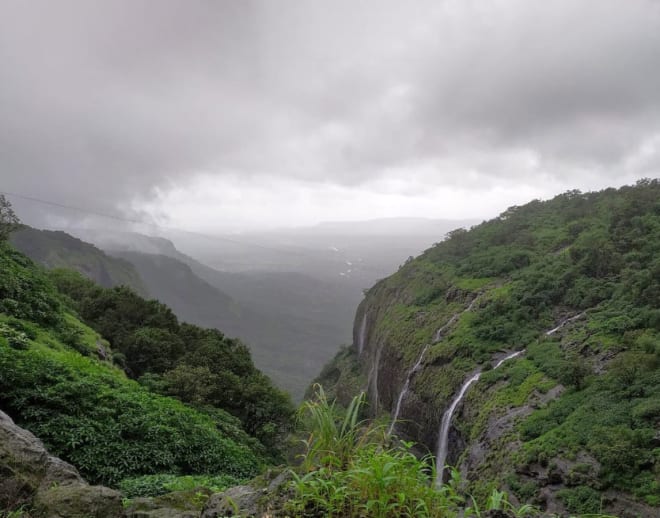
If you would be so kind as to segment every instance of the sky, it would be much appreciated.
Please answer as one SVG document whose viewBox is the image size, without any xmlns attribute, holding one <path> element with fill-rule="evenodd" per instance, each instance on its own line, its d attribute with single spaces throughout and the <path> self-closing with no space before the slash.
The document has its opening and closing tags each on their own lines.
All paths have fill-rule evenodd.
<svg viewBox="0 0 660 518">
<path fill-rule="evenodd" d="M 116 0 L 100 1 L 0 0 L 0 190 L 100 213 L 197 231 L 218 232 L 312 224 L 323 221 L 409 216 L 452 219 L 493 217 L 509 206 L 575 189 L 590 190 L 632 183 L 642 177 L 660 177 L 660 2 L 656 0 L 483 0 L 369 0 L 263 0 Z M 10 197 L 23 220 L 66 224 L 94 217 Z"/>
</svg>

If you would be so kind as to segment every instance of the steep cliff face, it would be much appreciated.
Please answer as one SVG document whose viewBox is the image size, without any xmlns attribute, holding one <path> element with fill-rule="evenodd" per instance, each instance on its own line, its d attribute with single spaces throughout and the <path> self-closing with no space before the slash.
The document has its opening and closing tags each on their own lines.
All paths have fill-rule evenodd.
<svg viewBox="0 0 660 518">
<path fill-rule="evenodd" d="M 367 390 L 372 414 L 397 418 L 390 431 L 401 437 L 419 443 L 420 451 L 439 453 L 443 416 L 451 408 L 453 412 L 447 428 L 447 464 L 460 468 L 470 492 L 484 496 L 494 487 L 510 489 L 517 498 L 557 512 L 596 512 L 607 509 L 652 517 L 660 504 L 659 460 L 660 390 L 660 182 L 644 181 L 634 187 L 584 194 L 572 191 L 547 202 L 536 201 L 509 209 L 499 217 L 469 230 L 451 231 L 448 238 L 370 289 L 356 312 L 353 347 L 325 369 L 320 379 L 335 395 L 347 397 L 349 385 Z"/>
</svg>

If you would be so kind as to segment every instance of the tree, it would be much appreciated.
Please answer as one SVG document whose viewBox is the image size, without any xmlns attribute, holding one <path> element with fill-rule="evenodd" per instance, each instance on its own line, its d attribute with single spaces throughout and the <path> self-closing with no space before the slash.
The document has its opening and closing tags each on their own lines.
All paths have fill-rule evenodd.
<svg viewBox="0 0 660 518">
<path fill-rule="evenodd" d="M 7 240 L 11 232 L 15 230 L 19 225 L 20 221 L 13 211 L 11 204 L 4 195 L 0 194 L 0 242 Z"/>
</svg>

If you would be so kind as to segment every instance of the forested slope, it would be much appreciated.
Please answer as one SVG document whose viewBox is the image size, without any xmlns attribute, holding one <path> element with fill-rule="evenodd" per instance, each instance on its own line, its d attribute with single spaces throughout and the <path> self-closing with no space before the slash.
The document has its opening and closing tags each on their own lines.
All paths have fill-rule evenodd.
<svg viewBox="0 0 660 518">
<path fill-rule="evenodd" d="M 62 231 L 40 230 L 24 226 L 11 234 L 10 239 L 13 246 L 36 262 L 50 269 L 57 268 L 67 268 L 77 271 L 103 287 L 111 287 L 123 285 L 131 287 L 137 293 L 143 296 L 147 296 L 148 292 L 142 280 L 133 265 L 127 261 L 107 255 L 102 251 L 93 245 L 80 240 Z"/>
<path fill-rule="evenodd" d="M 225 338 L 219 331 L 179 323 L 169 308 L 155 301 L 146 301 L 125 286 L 106 290 L 74 272 L 64 270 L 44 271 L 5 242 L 0 242 L 0 407 L 20 425 L 35 433 L 53 453 L 74 464 L 88 480 L 115 486 L 145 475 L 212 475 L 225 478 L 225 484 L 257 474 L 261 466 L 279 457 L 279 440 L 288 428 L 292 407 L 287 397 L 253 366 L 248 349 L 237 340 Z"/>
<path fill-rule="evenodd" d="M 369 290 L 355 317 L 354 348 L 342 351 L 318 379 L 344 400 L 360 389 L 367 388 L 372 414 L 398 416 L 395 432 L 436 452 L 442 416 L 466 380 L 481 370 L 481 378 L 465 392 L 450 427 L 448 463 L 459 467 L 467 479 L 470 493 L 486 496 L 493 487 L 509 488 L 517 498 L 556 512 L 624 512 L 652 517 L 660 503 L 660 181 L 644 180 L 634 186 L 591 193 L 568 192 L 548 201 L 536 201 L 509 209 L 496 218 L 470 229 L 453 231 L 441 242 Z M 517 350 L 522 353 L 495 370 L 496 361 Z"/>
</svg>

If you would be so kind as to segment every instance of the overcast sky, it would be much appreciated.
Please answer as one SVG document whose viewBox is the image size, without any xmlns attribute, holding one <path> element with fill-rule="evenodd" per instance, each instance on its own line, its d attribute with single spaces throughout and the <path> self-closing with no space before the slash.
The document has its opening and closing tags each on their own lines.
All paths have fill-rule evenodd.
<svg viewBox="0 0 660 518">
<path fill-rule="evenodd" d="M 49 1 L 0 0 L 0 190 L 202 232 L 406 215 L 448 218 L 488 218 L 510 206 L 575 188 L 586 190 L 631 183 L 641 177 L 660 177 L 660 2 L 652 0 L 319 1 L 203 1 Z M 37 205 L 14 200 L 26 220 L 35 217 Z"/>
</svg>

